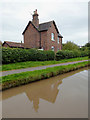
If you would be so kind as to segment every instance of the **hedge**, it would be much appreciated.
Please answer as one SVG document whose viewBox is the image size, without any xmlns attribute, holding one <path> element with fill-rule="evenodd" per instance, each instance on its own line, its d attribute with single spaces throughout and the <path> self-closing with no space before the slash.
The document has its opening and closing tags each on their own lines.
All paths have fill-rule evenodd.
<svg viewBox="0 0 90 120">
<path fill-rule="evenodd" d="M 88 56 L 88 54 L 90 55 L 88 52 L 89 51 L 72 50 L 74 51 L 66 50 L 61 50 L 56 53 L 56 57 L 55 54 L 53 51 L 43 51 L 35 49 L 29 49 L 13 48 L 7 48 L 3 47 L 2 50 L 2 62 L 3 64 L 14 63 L 18 62 L 31 61 L 44 61 L 55 60 L 55 59 L 57 60 L 66 59 L 79 57 L 83 57 Z"/>
<path fill-rule="evenodd" d="M 3 47 L 2 50 L 2 63 L 5 64 L 18 62 L 31 61 L 43 61 L 54 60 L 55 58 L 55 53 L 52 51 L 43 51 L 35 49 L 28 49 L 14 48 L 7 48 Z"/>
<path fill-rule="evenodd" d="M 87 51 L 74 50 L 73 51 L 67 50 L 61 50 L 57 52 L 56 55 L 56 60 L 67 59 L 73 58 L 82 57 L 88 56 L 88 51 L 86 52 Z"/>
</svg>

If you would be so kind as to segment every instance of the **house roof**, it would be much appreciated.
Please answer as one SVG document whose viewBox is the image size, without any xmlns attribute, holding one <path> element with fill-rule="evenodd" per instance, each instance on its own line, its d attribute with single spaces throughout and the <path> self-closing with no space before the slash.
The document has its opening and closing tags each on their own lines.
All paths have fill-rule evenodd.
<svg viewBox="0 0 90 120">
<path fill-rule="evenodd" d="M 58 37 L 63 38 L 63 37 L 59 32 Z"/>
<path fill-rule="evenodd" d="M 39 24 L 39 28 L 36 27 L 35 26 L 30 20 L 22 34 L 24 34 L 27 29 L 30 23 L 31 24 L 34 26 L 34 28 L 39 32 L 46 31 L 50 28 L 48 27 L 51 27 L 52 22 L 53 23 L 55 27 L 55 28 L 57 31 L 59 37 L 63 38 L 64 37 L 60 34 L 55 22 L 56 21 L 51 21 Z"/>
<path fill-rule="evenodd" d="M 55 28 L 57 31 L 59 37 L 63 38 L 63 37 L 59 32 L 57 27 L 55 21 L 50 21 L 48 22 L 39 24 L 39 30 L 40 32 L 43 31 L 50 29 L 48 28 L 51 27 L 52 22 L 53 23 L 55 27 Z"/>
<path fill-rule="evenodd" d="M 48 30 L 51 25 L 52 21 L 48 22 L 39 24 L 39 31 L 43 31 Z"/>
<path fill-rule="evenodd" d="M 20 43 L 14 42 L 4 41 L 3 45 L 2 46 L 6 43 L 9 47 L 13 47 L 24 48 L 24 43 Z"/>
</svg>

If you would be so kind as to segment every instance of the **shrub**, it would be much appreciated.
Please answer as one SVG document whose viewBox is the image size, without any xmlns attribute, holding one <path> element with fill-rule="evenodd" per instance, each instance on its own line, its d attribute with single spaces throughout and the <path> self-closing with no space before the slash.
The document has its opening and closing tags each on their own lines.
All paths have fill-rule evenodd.
<svg viewBox="0 0 90 120">
<path fill-rule="evenodd" d="M 80 57 L 81 57 L 81 52 L 78 50 L 73 50 L 73 58 Z"/>
<path fill-rule="evenodd" d="M 5 64 L 18 62 L 31 61 L 39 61 L 54 60 L 55 58 L 55 53 L 52 51 L 43 51 L 35 49 L 28 49 L 14 48 L 4 48 L 3 46 L 2 51 L 2 63 Z"/>
<path fill-rule="evenodd" d="M 69 50 L 61 50 L 57 52 L 56 55 L 56 60 L 67 59 L 72 58 L 83 57 L 88 56 L 88 52 L 84 51 L 76 50 L 71 51 Z"/>
<path fill-rule="evenodd" d="M 47 57 L 48 62 L 50 60 L 55 60 L 55 53 L 54 52 L 49 50 L 50 51 L 44 51 Z"/>
</svg>

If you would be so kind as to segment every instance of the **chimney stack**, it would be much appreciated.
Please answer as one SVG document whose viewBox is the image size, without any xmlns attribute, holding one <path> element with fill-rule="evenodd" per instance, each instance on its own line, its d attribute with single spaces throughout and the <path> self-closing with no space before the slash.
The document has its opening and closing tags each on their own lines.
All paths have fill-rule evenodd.
<svg viewBox="0 0 90 120">
<path fill-rule="evenodd" d="M 37 12 L 37 8 L 34 12 L 33 16 L 31 17 L 33 17 L 32 22 L 35 26 L 36 27 L 38 28 L 39 26 L 39 21 L 38 16 L 39 16 Z"/>
</svg>

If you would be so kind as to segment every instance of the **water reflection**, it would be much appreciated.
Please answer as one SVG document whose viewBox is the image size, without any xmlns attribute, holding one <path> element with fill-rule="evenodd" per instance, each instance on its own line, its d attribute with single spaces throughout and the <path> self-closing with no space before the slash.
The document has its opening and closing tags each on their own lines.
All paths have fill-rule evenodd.
<svg viewBox="0 0 90 120">
<path fill-rule="evenodd" d="M 7 92 L 9 92 L 7 95 L 6 91 L 4 91 L 2 97 L 3 95 L 3 100 L 9 98 L 13 96 L 17 96 L 16 95 L 21 93 L 24 92 L 25 92 L 30 101 L 33 102 L 33 106 L 36 112 L 38 111 L 39 105 L 39 100 L 42 99 L 43 99 L 49 102 L 54 103 L 56 99 L 57 95 L 59 91 L 58 88 L 58 84 L 59 86 L 62 82 L 61 78 L 60 80 L 56 79 L 58 80 L 51 79 L 53 80 L 49 81 L 47 79 L 47 82 L 43 81 L 42 80 L 42 84 L 41 81 L 36 83 L 33 83 L 33 85 L 29 85 L 31 84 L 24 86 L 20 87 L 20 90 L 18 87 L 18 90 L 14 90 L 15 88 L 10 91 Z"/>
<path fill-rule="evenodd" d="M 44 100 L 49 102 L 51 103 L 55 103 L 59 91 L 58 86 L 60 86 L 62 83 L 62 79 L 63 79 L 69 76 L 79 72 L 79 71 L 84 70 L 82 69 L 80 70 L 79 70 L 69 73 L 55 77 L 53 77 L 49 79 L 40 81 L 30 84 L 22 86 L 15 88 L 10 89 L 5 91 L 3 91 L 2 98 L 3 100 L 11 98 L 13 96 L 15 96 L 19 94 L 25 93 L 29 99 L 31 103 L 32 101 L 33 103 L 33 107 L 36 112 L 38 112 L 40 99 L 44 99 Z"/>
<path fill-rule="evenodd" d="M 30 101 L 33 101 L 33 106 L 36 112 L 37 111 L 38 111 L 39 106 L 39 102 L 40 98 L 41 98 L 49 102 L 54 103 L 56 99 L 57 95 L 59 91 L 57 87 L 58 87 L 58 84 L 59 86 L 62 82 L 60 79 L 60 81 L 56 81 L 54 82 L 53 80 L 51 84 L 50 81 L 47 85 L 47 83 L 42 84 L 44 85 L 38 86 L 38 84 L 35 88 L 35 90 L 33 90 L 33 86 L 31 89 L 30 87 L 26 90 L 25 91 Z"/>
</svg>

